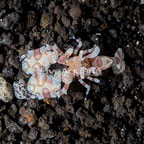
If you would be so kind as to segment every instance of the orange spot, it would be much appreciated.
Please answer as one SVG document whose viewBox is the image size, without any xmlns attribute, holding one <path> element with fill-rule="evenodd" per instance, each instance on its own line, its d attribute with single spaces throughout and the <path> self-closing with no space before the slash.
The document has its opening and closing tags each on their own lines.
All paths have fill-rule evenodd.
<svg viewBox="0 0 144 144">
<path fill-rule="evenodd" d="M 34 120 L 35 116 L 33 113 L 31 116 L 28 114 L 24 114 L 23 117 L 26 118 L 28 123 L 32 122 Z"/>
<path fill-rule="evenodd" d="M 50 99 L 43 99 L 44 102 L 48 104 L 50 104 Z"/>
<path fill-rule="evenodd" d="M 25 52 L 22 47 L 21 49 L 20 47 L 19 52 L 19 56 L 23 55 Z"/>
<path fill-rule="evenodd" d="M 131 72 L 130 68 L 127 68 L 126 71 L 127 73 L 131 73 Z"/>
<path fill-rule="evenodd" d="M 21 107 L 19 111 L 19 112 L 23 118 L 25 118 L 27 121 L 29 123 L 35 120 L 35 113 L 29 108 L 26 109 L 25 107 Z"/>
</svg>

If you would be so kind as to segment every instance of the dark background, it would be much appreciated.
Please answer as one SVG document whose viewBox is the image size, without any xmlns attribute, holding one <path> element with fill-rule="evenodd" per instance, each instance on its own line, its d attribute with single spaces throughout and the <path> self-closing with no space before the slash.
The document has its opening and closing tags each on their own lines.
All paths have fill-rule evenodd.
<svg viewBox="0 0 144 144">
<path fill-rule="evenodd" d="M 29 77 L 21 70 L 21 65 L 19 61 L 19 57 L 22 53 L 26 53 L 28 50 L 37 48 L 47 43 L 50 44 L 56 43 L 63 52 L 71 45 L 76 46 L 75 42 L 68 39 L 74 35 L 82 40 L 83 44 L 83 49 L 90 49 L 94 44 L 95 37 L 98 37 L 101 50 L 101 55 L 113 56 L 119 46 L 123 49 L 125 55 L 126 69 L 124 73 L 118 76 L 114 75 L 111 69 L 106 70 L 100 78 L 101 82 L 99 85 L 87 80 L 85 81 L 92 87 L 87 101 L 83 100 L 86 90 L 75 78 L 68 91 L 68 95 L 58 99 L 53 99 L 48 102 L 51 104 L 46 104 L 45 102 L 36 100 L 19 100 L 14 97 L 12 101 L 8 103 L 0 102 L 0 143 L 4 144 L 9 142 L 12 144 L 23 142 L 23 144 L 46 144 L 85 144 L 144 144 L 144 97 L 143 93 L 144 89 L 144 65 L 143 61 L 144 43 L 144 7 L 139 0 L 52 0 L 4 0 L 0 0 L 0 76 L 4 77 L 10 84 L 21 78 L 27 81 Z M 31 127 L 20 121 L 20 115 L 19 110 L 23 105 L 35 113 L 34 123 Z"/>
</svg>

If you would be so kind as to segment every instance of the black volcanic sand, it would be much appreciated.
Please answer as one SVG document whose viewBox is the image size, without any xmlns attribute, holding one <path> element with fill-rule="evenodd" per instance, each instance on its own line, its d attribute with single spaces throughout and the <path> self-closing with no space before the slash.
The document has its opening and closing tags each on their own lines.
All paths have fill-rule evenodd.
<svg viewBox="0 0 144 144">
<path fill-rule="evenodd" d="M 120 75 L 114 75 L 111 69 L 106 70 L 100 78 L 101 82 L 98 84 L 85 80 L 91 87 L 91 90 L 87 101 L 83 101 L 86 89 L 75 79 L 73 81 L 68 91 L 68 94 L 59 99 L 54 99 L 50 100 L 50 104 L 46 104 L 45 102 L 36 100 L 19 100 L 14 97 L 12 101 L 8 103 L 0 102 L 0 144 L 14 144 L 18 143 L 25 144 L 144 144 L 144 138 L 144 65 L 143 61 L 144 43 L 144 7 L 139 0 L 55 0 L 51 1 L 45 0 L 37 0 L 34 2 L 31 0 L 0 0 L 0 76 L 3 77 L 12 85 L 14 81 L 21 79 L 28 80 L 29 76 L 23 72 L 19 60 L 19 55 L 28 51 L 28 50 L 37 48 L 47 43 L 50 44 L 56 43 L 64 53 L 69 45 L 76 46 L 76 42 L 69 39 L 74 35 L 81 39 L 83 43 L 82 49 L 90 49 L 94 44 L 95 37 L 98 37 L 101 50 L 101 55 L 114 56 L 114 54 L 119 47 L 123 49 L 125 55 L 126 69 L 124 73 Z M 19 119 L 20 115 L 19 111 L 22 106 L 30 109 L 36 113 L 35 121 L 32 126 L 22 123 Z"/>
</svg>

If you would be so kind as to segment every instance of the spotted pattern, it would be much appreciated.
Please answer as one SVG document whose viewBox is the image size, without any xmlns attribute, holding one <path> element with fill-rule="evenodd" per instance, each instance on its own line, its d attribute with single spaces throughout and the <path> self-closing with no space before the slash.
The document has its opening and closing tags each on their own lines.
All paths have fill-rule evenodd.
<svg viewBox="0 0 144 144">
<path fill-rule="evenodd" d="M 96 68 L 101 70 L 105 70 L 111 67 L 113 63 L 113 58 L 105 56 L 98 56 L 93 60 L 92 65 L 92 66 L 96 67 Z"/>
<path fill-rule="evenodd" d="M 51 64 L 56 63 L 59 55 L 58 51 L 54 50 L 58 47 L 55 45 L 53 46 L 47 45 L 45 46 L 44 46 L 40 48 L 33 50 L 28 51 L 26 54 L 22 55 L 20 59 L 22 63 L 22 67 L 23 71 L 27 73 L 28 74 L 29 74 L 33 75 L 36 71 L 41 72 L 46 72 L 46 71 L 50 66 Z M 54 51 L 51 50 L 53 49 Z"/>
<path fill-rule="evenodd" d="M 52 46 L 51 45 L 47 45 L 40 48 L 33 50 L 27 52 L 26 54 L 22 55 L 20 59 L 22 63 L 22 68 L 25 73 L 32 75 L 27 83 L 28 96 L 29 98 L 38 99 L 42 99 L 53 98 L 57 97 L 57 92 L 61 87 L 61 71 L 56 71 L 54 75 L 47 75 L 46 72 L 50 66 L 51 64 L 56 63 L 58 58 L 61 53 L 57 46 L 56 45 Z"/>
<path fill-rule="evenodd" d="M 48 75 L 45 73 L 38 73 L 34 75 L 31 76 L 27 84 L 27 89 L 29 93 L 29 97 L 34 98 L 32 99 L 38 98 L 39 100 L 42 99 L 49 98 L 53 98 L 57 97 L 56 93 L 61 87 L 61 73 L 59 70 L 59 77 L 55 77 L 52 75 Z"/>
<path fill-rule="evenodd" d="M 100 48 L 99 48 L 96 43 L 93 48 L 88 50 L 81 50 L 78 56 L 76 56 L 79 50 L 82 45 L 81 41 L 75 38 L 72 39 L 75 39 L 78 43 L 78 45 L 74 52 L 74 56 L 70 58 L 69 58 L 73 52 L 73 49 L 68 50 L 64 55 L 56 45 L 53 46 L 47 45 L 43 47 L 39 48 L 35 50 L 28 51 L 27 54 L 21 56 L 22 68 L 27 74 L 31 74 L 31 76 L 27 84 L 28 96 L 31 98 L 36 99 L 34 98 L 40 99 L 38 100 L 43 99 L 59 97 L 63 94 L 66 94 L 70 84 L 75 76 L 77 76 L 80 83 L 87 89 L 86 94 L 86 98 L 89 93 L 90 89 L 90 88 L 91 87 L 82 80 L 86 78 L 94 82 L 98 83 L 101 81 L 100 80 L 96 78 L 90 77 L 91 72 L 87 74 L 86 70 L 93 70 L 93 71 L 92 75 L 96 77 L 101 75 L 103 70 L 105 70 L 111 67 L 113 67 L 117 73 L 123 72 L 125 68 L 125 64 L 123 59 L 124 57 L 122 50 L 123 49 L 118 49 L 115 55 L 115 57 L 99 56 L 98 55 L 100 52 Z M 53 75 L 47 75 L 46 72 L 50 66 L 51 64 L 58 63 L 63 64 L 69 67 L 66 71 L 60 72 L 62 71 L 58 71 Z M 61 82 L 64 82 L 64 86 L 61 90 Z M 59 55 L 61 57 L 58 59 Z"/>
</svg>

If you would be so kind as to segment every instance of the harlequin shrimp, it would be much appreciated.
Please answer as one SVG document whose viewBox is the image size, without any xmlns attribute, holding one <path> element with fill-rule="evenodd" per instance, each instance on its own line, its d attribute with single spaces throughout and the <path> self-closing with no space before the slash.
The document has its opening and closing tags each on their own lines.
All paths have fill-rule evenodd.
<svg viewBox="0 0 144 144">
<path fill-rule="evenodd" d="M 100 81 L 97 77 L 101 75 L 102 75 L 102 71 L 112 67 L 113 70 L 115 74 L 117 74 L 122 73 L 125 69 L 124 55 L 122 49 L 120 48 L 117 50 L 114 57 L 102 56 L 98 56 L 99 52 L 100 54 L 100 49 L 98 45 L 98 40 L 97 38 L 95 44 L 92 49 L 86 50 L 80 50 L 81 46 L 82 46 L 82 42 L 74 37 L 73 37 L 78 43 L 78 45 L 76 49 L 75 48 L 75 52 L 73 48 L 68 49 L 65 54 L 61 55 L 59 59 L 58 58 L 58 63 L 61 64 L 68 66 L 68 68 L 66 71 L 62 72 L 62 81 L 66 84 L 68 85 L 67 88 L 72 81 L 75 76 L 77 77 L 79 82 L 87 89 L 85 98 L 86 100 L 90 90 L 90 86 L 83 81 L 85 78 L 96 83 L 100 83 Z M 77 54 L 80 49 L 79 55 L 77 57 Z M 74 53 L 74 56 L 71 55 Z"/>
<path fill-rule="evenodd" d="M 92 49 L 84 50 L 80 50 L 82 43 L 80 40 L 73 37 L 73 38 L 78 44 L 78 45 L 74 51 L 74 48 L 70 48 L 64 53 L 55 45 L 53 46 L 47 45 L 38 49 L 34 50 L 28 51 L 28 53 L 21 56 L 22 68 L 27 74 L 31 74 L 32 75 L 29 80 L 27 84 L 27 88 L 29 97 L 35 99 L 35 98 L 42 99 L 53 98 L 62 96 L 63 94 L 67 94 L 67 92 L 68 88 L 74 77 L 77 77 L 79 82 L 87 89 L 85 98 L 86 100 L 90 90 L 90 86 L 83 81 L 84 79 L 88 79 L 93 82 L 100 83 L 100 81 L 97 77 L 101 75 L 102 75 L 102 71 L 112 67 L 113 71 L 117 74 L 122 73 L 125 69 L 124 55 L 122 49 L 119 48 L 116 53 L 114 57 L 102 56 L 98 56 L 99 52 L 100 54 L 100 49 L 98 45 L 98 40 L 97 38 L 95 44 Z M 67 66 L 69 67 L 65 70 L 61 71 L 56 71 L 53 76 L 51 73 L 50 75 L 46 74 L 46 72 L 50 66 L 50 65 L 56 63 L 62 64 Z M 63 81 L 64 85 L 61 89 L 61 84 Z M 79 55 L 77 55 L 78 53 L 79 51 Z"/>
</svg>

